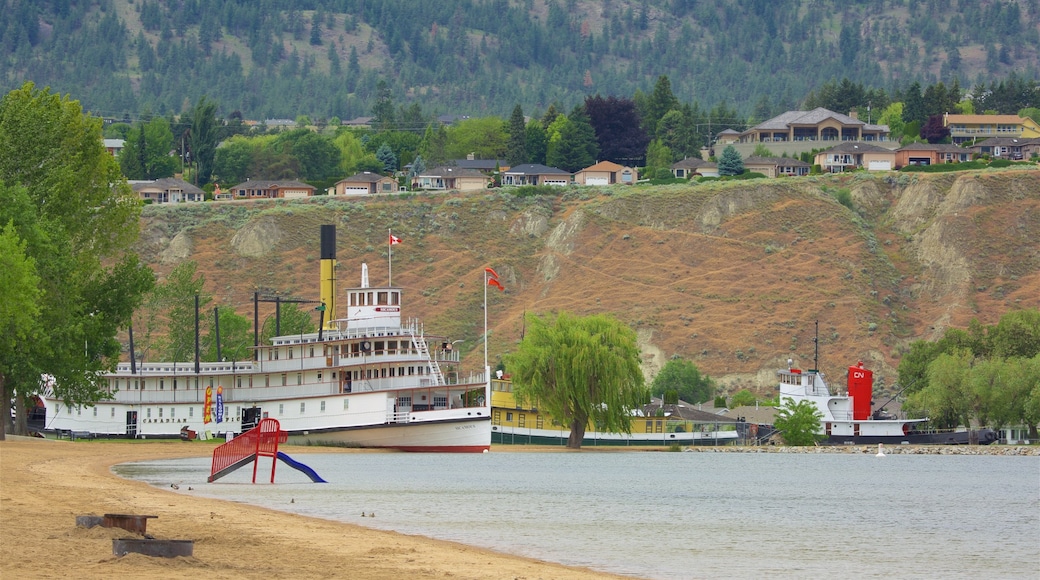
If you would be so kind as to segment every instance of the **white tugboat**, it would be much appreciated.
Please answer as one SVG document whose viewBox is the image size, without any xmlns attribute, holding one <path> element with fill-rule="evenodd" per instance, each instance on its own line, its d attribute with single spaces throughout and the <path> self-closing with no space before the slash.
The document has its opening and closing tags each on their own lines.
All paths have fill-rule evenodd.
<svg viewBox="0 0 1040 580">
<path fill-rule="evenodd" d="M 907 419 L 891 418 L 880 409 L 872 413 L 873 372 L 861 363 L 848 367 L 847 388 L 845 395 L 832 394 L 819 369 L 804 370 L 793 367 L 793 361 L 788 359 L 788 369 L 778 371 L 779 383 L 779 402 L 782 406 L 789 399 L 796 404 L 801 401 L 809 401 L 823 415 L 817 432 L 825 437 L 824 444 L 988 444 L 996 441 L 996 433 L 990 429 L 968 430 L 939 430 L 925 428 L 929 419 Z"/>
</svg>

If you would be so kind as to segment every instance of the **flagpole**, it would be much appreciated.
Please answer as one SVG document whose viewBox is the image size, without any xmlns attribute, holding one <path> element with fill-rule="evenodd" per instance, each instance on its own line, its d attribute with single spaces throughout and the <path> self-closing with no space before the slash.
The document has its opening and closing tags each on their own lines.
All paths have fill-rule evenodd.
<svg viewBox="0 0 1040 580">
<path fill-rule="evenodd" d="M 486 379 L 485 382 L 485 395 L 486 403 L 489 409 L 491 408 L 491 381 L 490 368 L 488 364 L 488 330 L 487 301 L 488 273 L 486 268 L 483 275 L 484 301 L 484 367 Z"/>
<path fill-rule="evenodd" d="M 392 231 L 389 227 L 388 230 L 388 286 L 392 287 Z"/>
</svg>

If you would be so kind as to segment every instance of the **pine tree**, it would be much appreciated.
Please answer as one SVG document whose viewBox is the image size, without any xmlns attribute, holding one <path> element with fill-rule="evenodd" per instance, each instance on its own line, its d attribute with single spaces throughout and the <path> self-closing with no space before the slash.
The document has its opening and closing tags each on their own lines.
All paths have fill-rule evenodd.
<svg viewBox="0 0 1040 580">
<path fill-rule="evenodd" d="M 521 107 L 518 103 L 514 108 L 509 121 L 509 135 L 507 146 L 506 161 L 511 166 L 516 166 L 528 162 L 526 125 L 525 125 L 523 112 Z"/>
<path fill-rule="evenodd" d="M 732 145 L 728 145 L 723 151 L 718 163 L 718 168 L 720 176 L 738 175 L 744 172 L 744 167 L 743 160 L 739 153 Z"/>
</svg>

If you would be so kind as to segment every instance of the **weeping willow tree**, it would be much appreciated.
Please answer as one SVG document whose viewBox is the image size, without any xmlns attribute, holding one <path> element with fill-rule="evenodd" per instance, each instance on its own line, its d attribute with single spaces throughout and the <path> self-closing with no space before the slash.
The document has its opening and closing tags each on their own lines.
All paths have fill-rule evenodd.
<svg viewBox="0 0 1040 580">
<path fill-rule="evenodd" d="M 539 409 L 561 424 L 571 426 L 567 448 L 580 449 L 587 425 L 591 422 L 598 430 L 616 433 L 631 433 L 631 410 L 645 404 L 649 397 L 639 364 L 639 351 L 634 331 L 614 318 L 606 315 L 580 317 L 563 312 L 553 318 L 528 315 L 526 333 L 516 352 L 505 357 L 505 362 L 512 375 L 515 395 L 520 402 L 536 402 Z"/>
</svg>

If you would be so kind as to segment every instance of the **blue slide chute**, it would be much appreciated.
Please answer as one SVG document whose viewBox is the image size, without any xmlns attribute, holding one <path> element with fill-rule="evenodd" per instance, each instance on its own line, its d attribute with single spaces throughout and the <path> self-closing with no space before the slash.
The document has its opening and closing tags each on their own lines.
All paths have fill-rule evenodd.
<svg viewBox="0 0 1040 580">
<path fill-rule="evenodd" d="M 314 483 L 328 483 L 323 479 L 310 467 L 293 459 L 283 452 L 279 451 L 277 454 L 277 458 L 291 467 L 307 475 Z"/>
</svg>

